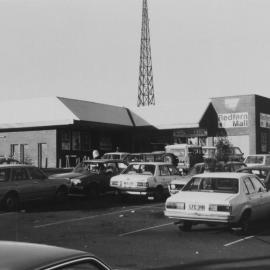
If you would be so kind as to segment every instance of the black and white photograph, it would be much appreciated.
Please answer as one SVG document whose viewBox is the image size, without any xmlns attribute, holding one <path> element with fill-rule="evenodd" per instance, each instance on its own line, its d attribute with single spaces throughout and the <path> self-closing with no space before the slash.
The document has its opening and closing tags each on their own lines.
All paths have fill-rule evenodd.
<svg viewBox="0 0 270 270">
<path fill-rule="evenodd" d="M 270 269 L 270 0 L 0 0 L 0 270 L 113 270 L 137 270 Z"/>
</svg>

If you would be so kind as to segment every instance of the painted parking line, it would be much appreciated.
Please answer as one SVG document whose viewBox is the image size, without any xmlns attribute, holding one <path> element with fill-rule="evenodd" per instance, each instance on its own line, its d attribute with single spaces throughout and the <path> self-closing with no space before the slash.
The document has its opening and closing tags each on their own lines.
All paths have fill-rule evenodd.
<svg viewBox="0 0 270 270">
<path fill-rule="evenodd" d="M 0 212 L 0 216 L 5 216 L 15 214 L 17 215 L 19 213 L 15 212 Z"/>
<path fill-rule="evenodd" d="M 235 241 L 225 244 L 224 247 L 226 247 L 236 244 L 240 242 L 244 242 L 243 241 L 251 239 L 255 237 L 254 235 L 252 236 L 245 237 Z"/>
<path fill-rule="evenodd" d="M 172 222 L 168 223 L 155 226 L 149 227 L 144 228 L 129 232 L 117 235 L 120 236 L 122 237 L 123 236 L 134 234 L 140 232 L 149 230 L 158 228 L 166 226 L 173 225 L 174 223 L 175 222 Z"/>
<path fill-rule="evenodd" d="M 79 218 L 76 218 L 64 220 L 54 222 L 43 224 L 33 226 L 33 228 L 38 229 L 36 228 L 41 228 L 58 225 L 75 222 L 92 219 L 107 216 L 112 215 L 119 214 L 127 212 L 149 208 L 155 208 L 158 206 L 156 205 L 150 205 L 146 206 L 140 207 L 135 207 L 128 209 L 117 211 L 96 215 L 87 216 Z"/>
</svg>

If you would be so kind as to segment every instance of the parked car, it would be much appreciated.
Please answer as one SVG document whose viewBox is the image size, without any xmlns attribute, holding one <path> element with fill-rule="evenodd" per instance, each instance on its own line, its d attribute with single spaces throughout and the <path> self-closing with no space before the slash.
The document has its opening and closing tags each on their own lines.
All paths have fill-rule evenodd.
<svg viewBox="0 0 270 270">
<path fill-rule="evenodd" d="M 111 153 L 106 153 L 100 158 L 102 159 L 106 159 L 113 160 L 111 159 L 117 160 L 115 159 L 120 160 L 124 160 L 125 158 L 129 153 L 127 152 L 109 152 Z"/>
<path fill-rule="evenodd" d="M 194 175 L 204 173 L 207 168 L 206 167 L 205 163 L 197 163 L 190 169 L 187 175 L 183 175 L 181 179 L 177 179 L 172 181 L 169 186 L 169 190 L 171 195 L 175 194 L 183 188 L 184 186 Z M 213 169 L 213 172 L 235 172 L 239 169 L 247 166 L 242 162 L 231 161 L 231 162 L 224 163 L 226 162 L 216 162 Z"/>
<path fill-rule="evenodd" d="M 120 195 L 130 195 L 145 196 L 149 198 L 153 198 L 159 200 L 163 199 L 168 193 L 168 185 L 172 180 L 177 179 L 181 177 L 180 173 L 174 165 L 163 162 L 142 162 L 138 163 L 132 163 L 119 175 L 111 178 L 110 182 L 110 186 L 116 190 Z"/>
<path fill-rule="evenodd" d="M 19 270 L 54 270 L 59 269 L 63 270 L 80 269 L 91 270 L 95 269 L 104 270 L 110 270 L 111 268 L 93 254 L 87 252 L 71 249 L 47 245 L 41 244 L 28 243 L 11 241 L 0 241 L 0 269 Z"/>
<path fill-rule="evenodd" d="M 174 145 L 169 145 L 165 146 L 165 148 L 166 156 L 164 161 L 167 161 L 177 165 L 177 168 L 186 172 L 195 164 L 201 162 L 203 162 L 203 156 L 202 147 L 198 145 L 186 144 L 172 144 Z"/>
<path fill-rule="evenodd" d="M 101 192 L 102 193 L 106 192 L 110 190 L 110 178 L 115 175 L 119 174 L 123 169 L 127 168 L 127 164 L 120 160 L 111 160 L 98 159 L 94 160 L 85 160 L 76 166 L 72 172 L 51 175 L 50 178 L 65 178 L 70 179 L 71 184 L 70 193 L 77 193 L 86 195 L 93 198 L 98 196 Z"/>
<path fill-rule="evenodd" d="M 265 217 L 269 214 L 270 208 L 270 192 L 267 191 L 264 185 L 256 175 L 243 173 L 205 173 L 203 174 L 195 175 L 185 186 L 181 191 L 167 199 L 165 206 L 165 216 L 179 221 L 184 224 L 180 228 L 186 231 L 191 230 L 192 226 L 199 223 L 222 223 L 234 226 L 239 226 L 245 234 L 249 228 L 250 221 Z"/>
<path fill-rule="evenodd" d="M 253 155 L 249 155 L 245 158 L 244 163 L 248 166 L 270 166 L 270 155 L 268 154 L 257 154 Z"/>
<path fill-rule="evenodd" d="M 67 195 L 69 190 L 70 183 L 65 179 L 59 179 L 55 182 L 53 179 L 49 179 L 43 171 L 36 167 L 30 165 L 16 164 L 10 165 L 0 165 L 0 201 L 5 210 L 9 211 L 16 210 L 19 206 L 20 203 L 28 201 L 46 199 L 50 199 L 55 198 L 60 200 L 64 199 Z"/>
<path fill-rule="evenodd" d="M 268 191 L 270 188 L 270 166 L 248 166 L 250 167 L 245 167 L 238 170 L 238 172 L 246 173 L 250 173 L 254 174 L 258 177 L 259 177 L 261 181 L 263 181 Z"/>
<path fill-rule="evenodd" d="M 0 157 L 0 164 L 19 164 L 21 163 L 17 160 L 12 158 Z"/>
</svg>

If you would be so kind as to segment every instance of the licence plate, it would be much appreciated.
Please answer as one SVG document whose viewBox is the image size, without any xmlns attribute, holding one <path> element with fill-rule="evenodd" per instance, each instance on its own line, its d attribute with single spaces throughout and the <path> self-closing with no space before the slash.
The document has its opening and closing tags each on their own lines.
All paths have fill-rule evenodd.
<svg viewBox="0 0 270 270">
<path fill-rule="evenodd" d="M 125 187 L 135 187 L 136 185 L 136 183 L 134 182 L 127 181 L 129 182 L 124 182 L 123 185 Z"/>
<path fill-rule="evenodd" d="M 189 204 L 189 210 L 204 211 L 205 210 L 205 206 L 203 205 L 193 204 Z"/>
</svg>

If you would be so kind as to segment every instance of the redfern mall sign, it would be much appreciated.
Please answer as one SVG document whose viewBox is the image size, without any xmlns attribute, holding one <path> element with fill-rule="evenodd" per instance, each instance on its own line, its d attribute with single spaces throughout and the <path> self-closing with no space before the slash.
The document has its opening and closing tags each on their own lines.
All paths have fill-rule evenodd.
<svg viewBox="0 0 270 270">
<path fill-rule="evenodd" d="M 244 127 L 248 127 L 248 113 L 246 112 L 241 112 L 237 113 L 234 113 L 218 114 L 218 122 L 219 128 L 233 128 Z"/>
</svg>

